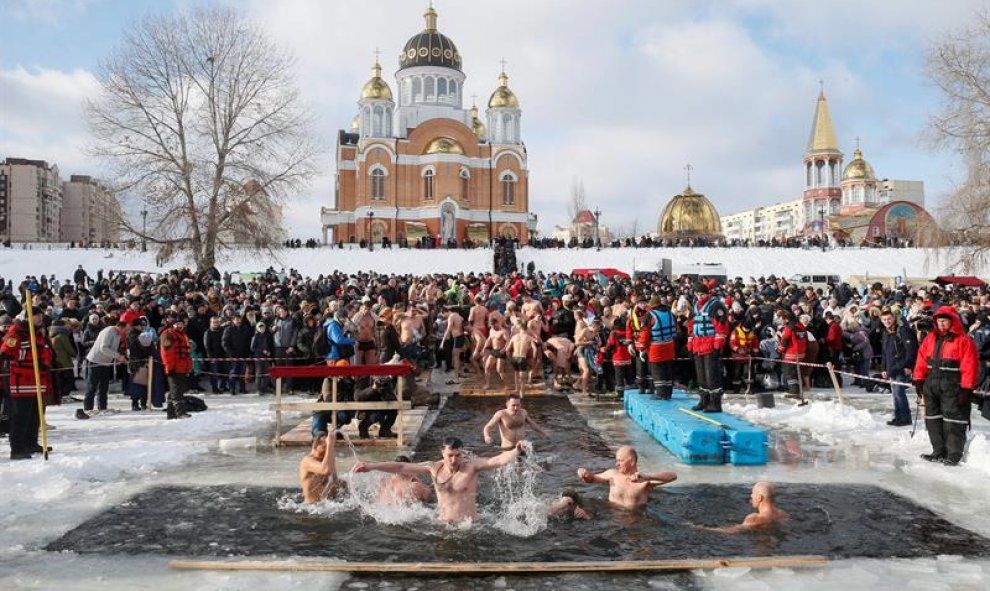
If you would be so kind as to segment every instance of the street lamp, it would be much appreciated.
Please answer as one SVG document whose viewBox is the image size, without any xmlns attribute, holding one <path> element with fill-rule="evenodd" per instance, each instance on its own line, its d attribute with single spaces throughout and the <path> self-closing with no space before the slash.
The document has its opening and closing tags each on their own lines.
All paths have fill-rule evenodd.
<svg viewBox="0 0 990 591">
<path fill-rule="evenodd" d="M 825 207 L 823 204 L 819 210 L 820 218 L 821 249 L 823 253 L 826 251 L 825 228 L 824 221 L 825 211 Z"/>
<path fill-rule="evenodd" d="M 146 208 L 141 211 L 142 221 L 142 252 L 147 252 L 146 231 L 146 221 L 148 212 Z"/>
<path fill-rule="evenodd" d="M 367 232 L 368 236 L 368 240 L 369 252 L 373 250 L 373 231 L 372 233 L 374 212 L 369 210 L 368 215 L 368 230 Z"/>
<path fill-rule="evenodd" d="M 597 206 L 594 212 L 595 225 L 594 229 L 596 250 L 601 250 L 600 231 L 600 217 L 601 213 L 599 208 Z"/>
</svg>

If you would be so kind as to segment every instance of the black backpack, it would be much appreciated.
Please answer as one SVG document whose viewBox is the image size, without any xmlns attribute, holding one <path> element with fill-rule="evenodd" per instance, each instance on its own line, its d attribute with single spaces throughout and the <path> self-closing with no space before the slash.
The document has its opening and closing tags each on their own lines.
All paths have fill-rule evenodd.
<svg viewBox="0 0 990 591">
<path fill-rule="evenodd" d="M 312 352 L 312 356 L 318 358 L 324 358 L 330 353 L 330 343 L 324 327 L 320 327 L 315 333 L 311 350 Z"/>
</svg>

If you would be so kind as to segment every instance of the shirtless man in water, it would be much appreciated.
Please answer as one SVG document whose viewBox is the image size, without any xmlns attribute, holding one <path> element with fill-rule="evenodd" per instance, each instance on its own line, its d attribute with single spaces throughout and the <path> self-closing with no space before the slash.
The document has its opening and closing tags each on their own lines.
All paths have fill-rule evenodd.
<svg viewBox="0 0 990 591">
<path fill-rule="evenodd" d="M 390 476 L 382 481 L 378 493 L 378 501 L 387 505 L 396 505 L 413 502 L 425 503 L 431 497 L 431 490 L 416 477 L 410 475 L 397 473 Z M 395 461 L 401 463 L 410 463 L 408 456 L 398 455 Z"/>
<path fill-rule="evenodd" d="M 640 472 L 638 468 L 638 454 L 632 446 L 621 446 L 616 453 L 616 467 L 605 471 L 599 474 L 594 474 L 584 468 L 578 469 L 577 476 L 587 483 L 609 484 L 609 502 L 615 506 L 629 510 L 642 509 L 647 503 L 650 492 L 655 488 L 673 481 L 677 478 L 675 472 L 648 473 Z"/>
<path fill-rule="evenodd" d="M 526 331 L 524 322 L 520 319 L 515 319 L 515 326 L 517 330 L 509 340 L 506 347 L 510 357 L 510 361 L 515 374 L 515 387 L 518 395 L 522 397 L 527 372 L 531 372 L 533 361 L 538 355 L 538 346 L 537 342 L 530 333 Z"/>
<path fill-rule="evenodd" d="M 529 416 L 526 410 L 522 409 L 520 397 L 515 394 L 510 394 L 507 398 L 505 408 L 496 412 L 483 429 L 483 436 L 486 444 L 492 445 L 493 441 L 491 431 L 497 426 L 501 436 L 501 450 L 512 450 L 518 442 L 524 440 L 525 428 L 528 426 L 542 436 L 547 437 L 546 432 L 535 423 Z"/>
<path fill-rule="evenodd" d="M 456 438 L 448 438 L 444 440 L 441 461 L 414 464 L 399 462 L 356 462 L 351 471 L 357 473 L 376 471 L 410 476 L 431 475 L 437 497 L 440 520 L 451 523 L 477 518 L 477 493 L 478 477 L 481 472 L 493 470 L 511 463 L 520 456 L 527 442 L 521 440 L 515 448 L 493 457 L 468 460 L 464 457 L 463 441 Z"/>
<path fill-rule="evenodd" d="M 312 443 L 311 452 L 300 461 L 299 474 L 304 503 L 310 504 L 344 495 L 347 491 L 347 483 L 339 478 L 336 471 L 335 456 L 335 437 L 325 432 L 320 431 L 315 434 Z"/>
<path fill-rule="evenodd" d="M 775 506 L 775 488 L 773 484 L 767 481 L 756 482 L 752 489 L 750 499 L 751 505 L 757 511 L 746 516 L 741 524 L 719 528 L 705 528 L 725 533 L 738 533 L 748 531 L 768 529 L 780 524 L 786 523 L 789 519 L 788 514 Z"/>
</svg>

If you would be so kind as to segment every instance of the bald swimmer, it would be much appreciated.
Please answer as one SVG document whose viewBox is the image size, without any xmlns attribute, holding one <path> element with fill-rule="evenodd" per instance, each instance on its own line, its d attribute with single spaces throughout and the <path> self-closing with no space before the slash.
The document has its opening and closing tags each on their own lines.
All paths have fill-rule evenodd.
<svg viewBox="0 0 990 591">
<path fill-rule="evenodd" d="M 640 472 L 638 468 L 638 454 L 632 446 L 621 446 L 616 453 L 616 467 L 605 471 L 599 474 L 593 474 L 585 468 L 578 469 L 577 476 L 587 483 L 609 484 L 609 502 L 618 507 L 630 510 L 643 508 L 647 503 L 649 494 L 654 488 L 674 481 L 677 477 L 676 473 L 670 471 L 657 473 L 650 473 Z"/>
<path fill-rule="evenodd" d="M 769 529 L 787 522 L 789 518 L 788 514 L 775 506 L 775 488 L 773 484 L 767 481 L 760 481 L 753 486 L 750 498 L 751 505 L 756 511 L 746 516 L 741 524 L 719 528 L 706 528 L 715 531 L 726 533 L 736 533 Z"/>
</svg>

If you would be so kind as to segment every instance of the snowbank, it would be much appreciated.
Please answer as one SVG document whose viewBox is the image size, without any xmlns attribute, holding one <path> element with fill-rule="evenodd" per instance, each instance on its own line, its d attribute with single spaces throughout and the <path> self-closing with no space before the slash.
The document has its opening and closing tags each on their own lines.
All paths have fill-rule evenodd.
<svg viewBox="0 0 990 591">
<path fill-rule="evenodd" d="M 517 262 L 522 266 L 532 261 L 538 270 L 569 272 L 576 268 L 615 268 L 631 273 L 636 270 L 656 271 L 664 258 L 670 258 L 676 266 L 697 263 L 714 263 L 723 265 L 729 276 L 755 277 L 773 274 L 788 276 L 797 273 L 830 273 L 845 277 L 851 275 L 931 277 L 946 273 L 950 255 L 936 259 L 930 251 L 923 249 L 878 250 L 874 249 L 847 249 L 823 252 L 814 250 L 755 248 L 609 248 L 598 251 L 591 249 L 538 249 L 522 248 L 517 251 Z M 382 273 L 411 273 L 419 275 L 432 273 L 489 272 L 493 269 L 494 254 L 488 249 L 462 250 L 368 249 L 346 248 L 320 248 L 316 249 L 283 249 L 270 256 L 246 250 L 233 250 L 217 263 L 221 271 L 257 272 L 269 268 L 295 268 L 310 277 L 338 270 L 348 273 L 373 270 Z M 0 249 L 0 276 L 17 279 L 30 274 L 53 273 L 60 279 L 69 278 L 80 263 L 93 276 L 98 269 L 160 272 L 191 263 L 176 259 L 163 267 L 156 264 L 154 253 L 131 250 L 79 249 L 51 249 L 37 245 L 32 250 Z M 981 275 L 990 274 L 990 269 L 983 269 Z"/>
<path fill-rule="evenodd" d="M 251 435 L 270 424 L 273 417 L 264 404 L 231 399 L 211 398 L 210 410 L 179 421 L 166 421 L 162 412 L 123 412 L 113 415 L 102 415 L 84 422 L 72 418 L 76 405 L 48 408 L 47 419 L 58 428 L 49 433 L 49 443 L 55 450 L 47 463 L 37 458 L 30 461 L 0 462 L 0 508 L 0 552 L 15 541 L 23 542 L 25 533 L 13 525 L 31 515 L 49 513 L 54 507 L 65 508 L 77 502 L 96 507 L 107 500 L 122 483 L 149 475 L 158 470 L 182 465 L 197 455 L 207 453 L 221 435 Z"/>
</svg>

